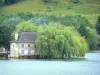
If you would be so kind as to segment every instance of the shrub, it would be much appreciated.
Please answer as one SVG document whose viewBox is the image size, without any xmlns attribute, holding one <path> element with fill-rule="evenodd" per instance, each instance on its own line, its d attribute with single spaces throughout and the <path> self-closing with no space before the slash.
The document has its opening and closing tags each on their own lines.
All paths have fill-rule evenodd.
<svg viewBox="0 0 100 75">
<path fill-rule="evenodd" d="M 34 26 L 31 22 L 27 22 L 26 21 L 19 23 L 16 28 L 16 33 L 17 31 L 20 35 L 22 32 L 30 32 L 34 31 Z"/>
</svg>

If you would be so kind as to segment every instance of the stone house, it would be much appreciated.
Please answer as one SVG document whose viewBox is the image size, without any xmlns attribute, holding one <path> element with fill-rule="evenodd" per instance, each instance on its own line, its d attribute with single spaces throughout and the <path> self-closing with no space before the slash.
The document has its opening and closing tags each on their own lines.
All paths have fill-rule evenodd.
<svg viewBox="0 0 100 75">
<path fill-rule="evenodd" d="M 17 57 L 22 57 L 26 56 L 30 57 L 34 56 L 32 57 L 37 56 L 38 56 L 38 52 L 36 48 L 36 44 L 37 34 L 36 32 L 22 32 L 20 36 L 18 36 L 18 32 L 16 35 L 15 33 L 15 41 L 11 41 L 10 44 L 10 57 L 14 57 L 19 58 Z M 19 37 L 19 38 L 18 39 L 18 37 Z"/>
</svg>

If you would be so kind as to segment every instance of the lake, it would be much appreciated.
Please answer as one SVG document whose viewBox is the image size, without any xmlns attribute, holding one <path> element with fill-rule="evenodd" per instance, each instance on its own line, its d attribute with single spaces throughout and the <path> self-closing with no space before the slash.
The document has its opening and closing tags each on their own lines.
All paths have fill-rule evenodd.
<svg viewBox="0 0 100 75">
<path fill-rule="evenodd" d="M 87 53 L 85 56 L 86 59 L 82 60 L 69 61 L 61 60 L 63 61 L 59 60 L 51 60 L 53 61 L 49 60 L 0 60 L 0 75 L 100 75 L 100 53 Z"/>
</svg>

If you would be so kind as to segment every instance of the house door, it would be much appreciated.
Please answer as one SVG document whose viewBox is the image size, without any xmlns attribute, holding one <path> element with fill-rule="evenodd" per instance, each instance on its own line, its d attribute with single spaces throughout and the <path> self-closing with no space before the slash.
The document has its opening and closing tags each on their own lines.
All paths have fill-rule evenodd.
<svg viewBox="0 0 100 75">
<path fill-rule="evenodd" d="M 28 56 L 32 55 L 31 54 L 31 50 L 28 50 Z"/>
<path fill-rule="evenodd" d="M 24 50 L 21 50 L 21 55 L 24 55 Z"/>
</svg>

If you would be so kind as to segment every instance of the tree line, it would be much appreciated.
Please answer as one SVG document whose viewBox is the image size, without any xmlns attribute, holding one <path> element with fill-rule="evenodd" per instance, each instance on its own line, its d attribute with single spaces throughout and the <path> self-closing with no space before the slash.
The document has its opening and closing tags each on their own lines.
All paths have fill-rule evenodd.
<svg viewBox="0 0 100 75">
<path fill-rule="evenodd" d="M 4 16 L 6 17 L 6 19 L 3 19 L 3 20 L 1 19 L 2 20 L 0 24 L 0 36 L 1 38 L 0 38 L 0 46 L 5 46 L 5 47 L 8 47 L 9 44 L 9 41 L 13 40 L 13 35 L 15 31 L 19 31 L 20 34 L 22 31 L 25 31 L 28 30 L 27 28 L 28 28 L 27 23 L 22 23 L 23 22 L 26 21 L 26 22 L 30 22 L 30 23 L 28 23 L 28 25 L 30 25 L 29 27 L 31 27 L 29 30 L 37 31 L 39 26 L 40 27 L 41 26 L 47 25 L 48 26 L 48 25 L 53 25 L 58 23 L 59 24 L 60 23 L 62 25 L 66 26 L 66 27 L 69 26 L 69 27 L 74 27 L 78 32 L 83 37 L 85 38 L 88 45 L 89 50 L 96 50 L 100 48 L 100 36 L 99 36 L 99 32 L 100 30 L 99 30 L 100 29 L 100 18 L 98 19 L 97 24 L 95 26 L 91 24 L 88 20 L 80 15 L 64 15 L 63 16 L 55 13 L 38 13 L 38 12 L 34 12 L 34 13 L 16 13 L 16 14 L 11 14 L 11 15 Z M 26 26 L 27 27 L 26 30 L 23 30 L 24 27 L 23 26 Z M 19 24 L 22 23 L 21 25 L 22 25 L 22 27 L 18 27 Z M 31 29 L 32 27 L 31 26 L 33 25 L 34 26 L 33 29 Z M 22 28 L 20 31 L 18 29 Z M 5 38 L 3 38 L 4 36 Z M 4 44 L 3 42 L 5 42 Z M 8 39 L 5 39 L 8 38 Z M 31 25 L 30 24 L 31 23 Z M 16 28 L 18 28 L 16 29 Z M 6 37 L 5 37 L 6 36 Z"/>
</svg>

